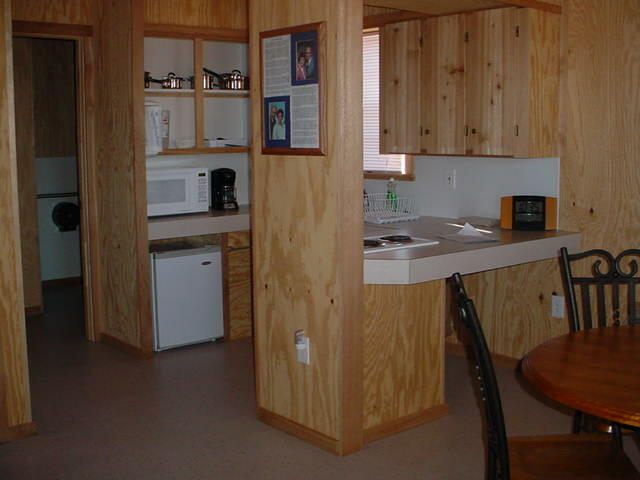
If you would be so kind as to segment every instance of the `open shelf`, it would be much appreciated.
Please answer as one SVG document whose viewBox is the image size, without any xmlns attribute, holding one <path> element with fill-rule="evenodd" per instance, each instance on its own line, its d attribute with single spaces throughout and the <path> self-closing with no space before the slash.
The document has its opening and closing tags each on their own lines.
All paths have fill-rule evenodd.
<svg viewBox="0 0 640 480">
<path fill-rule="evenodd" d="M 165 97 L 194 97 L 195 93 L 194 89 L 166 89 L 158 88 L 160 89 L 153 88 L 145 89 L 145 96 L 154 97 L 164 96 Z"/>
<path fill-rule="evenodd" d="M 232 153 L 245 153 L 250 151 L 250 147 L 223 147 L 201 148 L 192 148 L 172 149 L 168 149 L 163 151 L 158 154 L 160 155 L 178 155 L 201 154 L 209 154 Z"/>
<path fill-rule="evenodd" d="M 232 97 L 249 98 L 249 90 L 229 90 L 215 89 L 213 90 L 204 90 L 204 95 L 208 97 Z"/>
</svg>

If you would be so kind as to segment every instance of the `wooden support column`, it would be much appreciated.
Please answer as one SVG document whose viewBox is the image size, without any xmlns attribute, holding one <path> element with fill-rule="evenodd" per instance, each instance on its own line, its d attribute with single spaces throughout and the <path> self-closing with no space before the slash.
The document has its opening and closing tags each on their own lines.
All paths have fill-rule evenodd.
<svg viewBox="0 0 640 480">
<path fill-rule="evenodd" d="M 363 308 L 362 201 L 362 2 L 357 0 L 251 0 L 249 11 L 252 88 L 252 226 L 255 344 L 258 410 L 262 420 L 341 456 L 362 447 L 362 312 Z M 262 135 L 260 60 L 260 33 L 317 22 L 325 22 L 325 48 L 319 68 L 324 70 L 325 85 L 323 127 L 327 142 L 326 155 L 320 157 L 261 155 Z M 311 364 L 297 363 L 293 334 L 302 328 L 310 338 Z"/>
<path fill-rule="evenodd" d="M 14 106 L 14 98 L 10 4 L 9 0 L 0 0 L 0 199 L 0 244 L 3 250 L 0 260 L 0 416 L 0 442 L 22 434 L 26 434 L 34 430 L 31 413 L 25 328 L 24 306 L 19 227 L 19 212 L 17 182 Z M 4 438 L 1 429 L 2 424 L 9 428 L 4 428 Z"/>
</svg>

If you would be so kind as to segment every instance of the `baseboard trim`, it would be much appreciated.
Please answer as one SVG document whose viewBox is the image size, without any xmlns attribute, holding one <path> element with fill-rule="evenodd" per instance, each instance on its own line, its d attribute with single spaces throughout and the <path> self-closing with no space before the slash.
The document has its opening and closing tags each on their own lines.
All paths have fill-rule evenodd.
<svg viewBox="0 0 640 480">
<path fill-rule="evenodd" d="M 27 317 L 39 315 L 43 313 L 44 312 L 43 305 L 35 305 L 37 306 L 33 306 L 25 307 L 25 316 Z"/>
<path fill-rule="evenodd" d="M 68 285 L 83 284 L 83 278 L 81 275 L 76 277 L 72 277 L 44 280 L 42 282 L 42 288 Z"/>
<path fill-rule="evenodd" d="M 119 339 L 108 334 L 102 333 L 100 336 L 100 341 L 133 356 L 144 359 L 149 359 L 153 357 L 153 352 L 147 352 L 138 347 L 134 347 Z"/>
<path fill-rule="evenodd" d="M 294 436 L 299 439 L 307 442 L 337 455 L 341 455 L 340 448 L 340 444 L 339 440 L 330 437 L 291 420 L 260 407 L 258 407 L 258 419 L 267 424 L 284 432 Z"/>
<path fill-rule="evenodd" d="M 367 444 L 395 434 L 402 431 L 410 429 L 446 416 L 449 412 L 448 405 L 443 403 L 411 415 L 406 416 L 396 420 L 365 429 L 364 432 L 364 443 Z"/>
<path fill-rule="evenodd" d="M 37 434 L 37 425 L 34 421 L 30 422 L 8 427 L 6 431 L 0 433 L 0 443 L 8 442 L 35 435 Z"/>
<path fill-rule="evenodd" d="M 491 357 L 493 361 L 494 365 L 515 369 L 519 367 L 520 359 L 500 354 L 490 353 Z M 457 343 L 445 342 L 445 353 L 460 356 L 467 356 L 465 346 L 461 344 Z"/>
</svg>

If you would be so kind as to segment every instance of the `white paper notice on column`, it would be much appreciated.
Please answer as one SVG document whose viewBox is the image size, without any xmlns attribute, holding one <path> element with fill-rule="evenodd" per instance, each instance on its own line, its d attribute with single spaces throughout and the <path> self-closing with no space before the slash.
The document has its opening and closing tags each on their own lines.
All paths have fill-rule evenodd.
<svg viewBox="0 0 640 480">
<path fill-rule="evenodd" d="M 291 60 L 290 45 L 291 35 L 283 35 L 264 39 L 263 44 L 263 59 L 264 97 L 289 96 L 291 88 L 291 76 L 290 72 Z"/>
<path fill-rule="evenodd" d="M 291 148 L 319 148 L 320 144 L 319 133 L 319 85 L 317 83 L 301 86 L 295 86 L 291 88 Z"/>
</svg>

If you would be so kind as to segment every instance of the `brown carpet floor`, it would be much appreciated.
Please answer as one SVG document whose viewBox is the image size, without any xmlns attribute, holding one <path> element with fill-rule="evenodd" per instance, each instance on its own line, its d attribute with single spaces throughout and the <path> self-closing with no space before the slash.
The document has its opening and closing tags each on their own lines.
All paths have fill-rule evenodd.
<svg viewBox="0 0 640 480">
<path fill-rule="evenodd" d="M 369 445 L 351 456 L 339 458 L 256 421 L 251 340 L 202 345 L 164 352 L 147 361 L 132 358 L 108 346 L 82 340 L 82 308 L 79 287 L 59 287 L 45 292 L 46 314 L 27 320 L 34 420 L 38 423 L 39 435 L 0 446 L 0 480 L 27 479 L 185 479 L 411 479 L 482 480 L 484 463 L 480 416 L 471 385 L 466 359 L 448 355 L 446 365 L 446 390 L 450 416 Z M 569 432 L 571 416 L 551 406 L 528 389 L 511 369 L 498 367 L 498 371 L 509 435 L 557 433 Z M 625 449 L 638 465 L 638 445 L 626 437 Z"/>
</svg>

